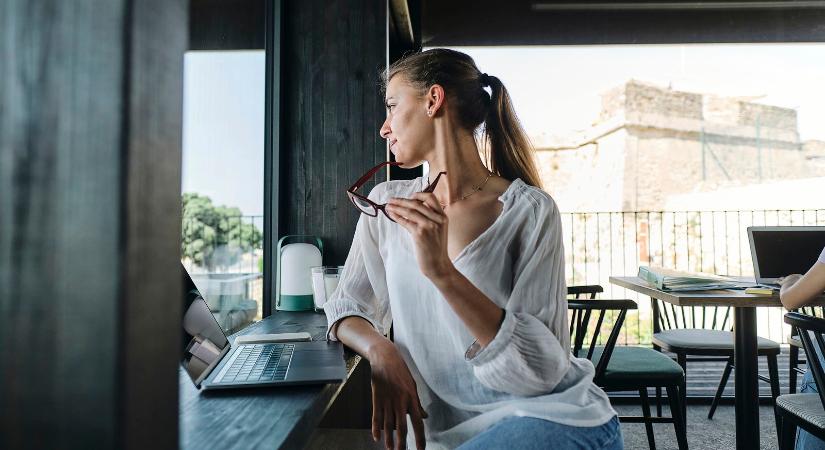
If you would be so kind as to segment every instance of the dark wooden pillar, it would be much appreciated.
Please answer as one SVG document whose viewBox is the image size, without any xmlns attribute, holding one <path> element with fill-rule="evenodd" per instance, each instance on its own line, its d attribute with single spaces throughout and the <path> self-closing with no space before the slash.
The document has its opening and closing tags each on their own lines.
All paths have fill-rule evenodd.
<svg viewBox="0 0 825 450">
<path fill-rule="evenodd" d="M 388 0 L 390 11 L 388 23 L 389 33 L 387 44 L 387 59 L 390 64 L 400 59 L 407 54 L 422 50 L 421 31 L 421 0 Z M 423 166 L 411 169 L 404 169 L 397 167 L 390 167 L 390 179 L 397 180 L 413 179 L 423 175 Z M 394 155 L 390 154 L 391 160 L 395 160 Z"/>
<path fill-rule="evenodd" d="M 353 1 L 337 0 L 325 2 L 283 2 L 281 45 L 280 132 L 280 234 L 310 234 L 320 236 L 324 242 L 324 263 L 331 265 L 343 264 L 349 251 L 358 214 L 345 195 L 345 189 L 368 169 L 387 158 L 386 144 L 377 133 L 386 115 L 378 85 L 379 72 L 385 66 L 387 33 L 387 0 L 367 0 Z"/>
<path fill-rule="evenodd" d="M 187 7 L 183 0 L 55 2 L 47 0 L 8 0 L 0 3 L 0 217 L 0 437 L 0 448 L 177 448 L 177 366 L 180 326 L 179 261 L 182 68 L 186 37 Z"/>
</svg>

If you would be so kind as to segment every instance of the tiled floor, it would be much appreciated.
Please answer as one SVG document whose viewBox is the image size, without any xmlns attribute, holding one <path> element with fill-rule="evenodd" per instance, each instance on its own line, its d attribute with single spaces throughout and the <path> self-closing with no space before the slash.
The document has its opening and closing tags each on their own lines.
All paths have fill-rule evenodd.
<svg viewBox="0 0 825 450">
<path fill-rule="evenodd" d="M 734 408 L 732 404 L 724 404 L 719 407 L 713 420 L 707 420 L 708 404 L 689 404 L 688 409 L 688 438 L 689 448 L 693 450 L 726 450 L 735 448 L 735 423 Z M 382 449 L 381 445 L 373 443 L 367 430 L 343 430 L 319 429 L 307 449 L 312 450 L 332 450 L 336 449 L 359 450 Z M 688 363 L 688 395 L 693 396 L 711 396 L 715 393 L 722 371 L 723 363 L 708 362 Z M 760 408 L 761 449 L 777 449 L 778 445 L 773 411 L 773 407 L 766 404 Z M 621 424 L 626 450 L 648 449 L 644 424 Z M 678 449 L 672 424 L 654 424 L 654 430 L 657 448 L 663 450 Z M 788 393 L 788 361 L 787 350 L 783 349 L 778 362 L 780 375 L 781 393 Z M 636 404 L 617 403 L 615 407 L 620 414 L 641 415 L 641 407 Z M 725 391 L 726 396 L 734 395 L 733 373 Z M 770 392 L 769 384 L 760 382 L 761 395 L 768 396 Z M 759 359 L 760 373 L 767 375 L 767 365 L 764 358 Z"/>
</svg>

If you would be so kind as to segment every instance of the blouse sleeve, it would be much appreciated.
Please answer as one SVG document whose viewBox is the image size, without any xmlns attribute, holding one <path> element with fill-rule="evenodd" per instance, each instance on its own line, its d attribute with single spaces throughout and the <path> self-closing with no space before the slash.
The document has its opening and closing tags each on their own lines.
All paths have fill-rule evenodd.
<svg viewBox="0 0 825 450">
<path fill-rule="evenodd" d="M 818 262 L 824 264 L 825 264 L 825 248 L 823 248 L 823 250 L 820 255 L 818 259 Z"/>
<path fill-rule="evenodd" d="M 553 201 L 548 197 L 543 197 L 537 206 L 535 220 L 523 229 L 524 237 L 519 247 L 521 257 L 514 266 L 514 282 L 512 291 L 506 302 L 504 319 L 494 339 L 484 349 L 474 342 L 465 355 L 472 365 L 474 373 L 481 383 L 492 389 L 520 396 L 534 396 L 552 392 L 570 368 L 569 337 L 566 331 L 567 318 L 566 305 L 566 286 L 564 276 L 564 257 L 560 217 Z"/>
<path fill-rule="evenodd" d="M 361 213 L 357 223 L 352 244 L 342 272 L 340 276 L 338 287 L 332 296 L 323 307 L 328 321 L 327 335 L 330 340 L 337 341 L 337 337 L 333 330 L 333 324 L 348 316 L 358 316 L 367 320 L 382 334 L 387 335 L 392 320 L 389 305 L 384 266 L 378 245 L 379 221 L 383 217 L 371 217 Z M 383 184 L 379 184 L 368 194 L 371 200 L 379 202 L 381 194 L 385 189 Z"/>
</svg>

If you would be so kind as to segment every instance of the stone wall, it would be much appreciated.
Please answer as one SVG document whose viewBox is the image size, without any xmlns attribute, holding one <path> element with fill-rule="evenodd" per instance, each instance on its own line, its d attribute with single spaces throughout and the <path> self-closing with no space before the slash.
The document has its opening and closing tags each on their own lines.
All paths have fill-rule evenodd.
<svg viewBox="0 0 825 450">
<path fill-rule="evenodd" d="M 825 176 L 825 142 L 811 141 L 803 145 L 798 138 L 796 110 L 754 103 L 741 99 L 675 91 L 635 81 L 631 81 L 604 94 L 599 122 L 577 137 L 581 142 L 568 148 L 538 147 L 539 160 L 545 187 L 556 199 L 563 211 L 652 211 L 664 209 L 669 197 L 697 192 L 707 192 L 724 187 L 748 185 L 780 180 Z"/>
</svg>

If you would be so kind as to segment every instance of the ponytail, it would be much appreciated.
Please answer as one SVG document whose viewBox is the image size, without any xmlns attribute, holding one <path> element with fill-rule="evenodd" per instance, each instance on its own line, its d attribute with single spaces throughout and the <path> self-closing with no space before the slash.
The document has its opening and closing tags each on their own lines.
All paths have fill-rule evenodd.
<svg viewBox="0 0 825 450">
<path fill-rule="evenodd" d="M 541 182 L 534 156 L 534 150 L 513 108 L 508 91 L 497 77 L 482 74 L 483 82 L 488 80 L 491 91 L 491 101 L 485 121 L 484 132 L 484 143 L 487 151 L 488 167 L 492 172 L 506 179 L 521 178 L 526 184 L 541 188 Z"/>
</svg>

